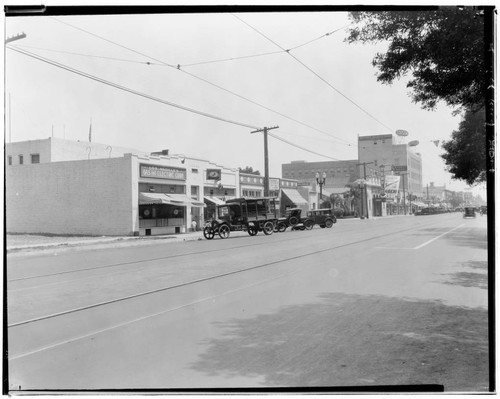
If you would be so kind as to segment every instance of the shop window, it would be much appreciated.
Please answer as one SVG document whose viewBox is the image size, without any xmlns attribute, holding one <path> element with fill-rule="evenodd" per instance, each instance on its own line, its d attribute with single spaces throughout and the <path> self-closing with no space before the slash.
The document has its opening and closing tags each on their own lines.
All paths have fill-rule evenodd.
<svg viewBox="0 0 500 399">
<path fill-rule="evenodd" d="M 23 155 L 19 155 L 19 163 L 21 166 L 24 162 L 24 160 Z"/>
<path fill-rule="evenodd" d="M 40 154 L 31 154 L 31 164 L 36 164 L 40 163 Z"/>
<path fill-rule="evenodd" d="M 193 174 L 198 174 L 198 169 L 196 168 L 192 168 L 191 171 Z"/>
<path fill-rule="evenodd" d="M 8 165 L 12 165 L 12 156 L 8 156 Z"/>
</svg>

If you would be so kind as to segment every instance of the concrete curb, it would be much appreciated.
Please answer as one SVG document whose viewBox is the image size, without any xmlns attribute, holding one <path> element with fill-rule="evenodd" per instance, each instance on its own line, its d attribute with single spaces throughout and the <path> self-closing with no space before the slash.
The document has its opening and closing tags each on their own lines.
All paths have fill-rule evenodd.
<svg viewBox="0 0 500 399">
<path fill-rule="evenodd" d="M 15 245 L 11 246 L 7 245 L 6 250 L 7 253 L 19 253 L 25 251 L 32 251 L 54 249 L 61 248 L 61 249 L 78 247 L 82 247 L 94 245 L 117 244 L 136 243 L 145 243 L 159 241 L 163 240 L 167 243 L 174 242 L 191 241 L 204 240 L 203 231 L 192 232 L 174 235 L 148 236 L 134 236 L 112 237 L 106 237 L 84 240 L 67 241 L 25 244 L 26 245 Z M 410 215 L 392 215 L 381 217 L 374 217 L 366 219 L 354 218 L 338 218 L 336 225 L 351 221 L 366 221 L 390 218 L 397 217 L 408 216 Z"/>
<path fill-rule="evenodd" d="M 85 240 L 73 241 L 50 242 L 37 244 L 16 245 L 12 246 L 7 245 L 6 249 L 7 253 L 20 252 L 30 250 L 41 250 L 57 248 L 65 248 L 80 247 L 104 244 L 111 244 L 142 243 L 146 244 L 151 242 L 164 240 L 168 242 L 193 241 L 203 239 L 203 235 L 201 231 L 194 233 L 188 233 L 180 235 L 175 235 L 139 237 L 110 237 Z"/>
</svg>

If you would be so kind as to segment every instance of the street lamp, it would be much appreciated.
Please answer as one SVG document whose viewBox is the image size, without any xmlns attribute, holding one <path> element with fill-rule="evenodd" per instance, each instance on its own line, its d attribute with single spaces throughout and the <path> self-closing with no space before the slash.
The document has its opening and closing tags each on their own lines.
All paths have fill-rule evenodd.
<svg viewBox="0 0 500 399">
<path fill-rule="evenodd" d="M 316 181 L 318 185 L 319 183 L 320 189 L 320 194 L 318 202 L 318 209 L 320 209 L 320 202 L 322 198 L 322 187 L 325 183 L 326 179 L 326 172 L 323 172 L 321 176 L 321 178 L 319 172 L 316 172 Z"/>
</svg>

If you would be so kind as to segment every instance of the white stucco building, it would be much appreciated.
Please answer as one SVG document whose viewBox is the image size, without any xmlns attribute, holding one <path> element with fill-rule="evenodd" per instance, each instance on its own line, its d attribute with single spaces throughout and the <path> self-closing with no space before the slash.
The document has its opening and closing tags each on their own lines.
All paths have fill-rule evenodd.
<svg viewBox="0 0 500 399">
<path fill-rule="evenodd" d="M 225 198 L 234 197 L 239 191 L 238 170 L 221 166 L 205 160 L 190 158 L 183 155 L 170 154 L 166 151 L 150 154 L 132 149 L 120 148 L 102 144 L 51 138 L 43 140 L 6 144 L 6 233 L 38 233 L 96 235 L 148 235 L 187 232 L 195 221 L 198 228 L 202 226 L 211 206 Z M 224 187 L 224 192 L 220 192 L 219 187 Z"/>
</svg>

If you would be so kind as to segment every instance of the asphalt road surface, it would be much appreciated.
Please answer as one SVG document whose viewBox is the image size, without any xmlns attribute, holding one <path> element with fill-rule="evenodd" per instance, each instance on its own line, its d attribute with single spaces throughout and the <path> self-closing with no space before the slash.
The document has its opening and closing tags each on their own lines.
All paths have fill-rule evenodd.
<svg viewBox="0 0 500 399">
<path fill-rule="evenodd" d="M 487 392 L 489 388 L 488 293 L 486 218 L 464 219 L 457 213 L 429 216 L 384 218 L 373 220 L 341 220 L 330 229 L 316 227 L 310 231 L 292 231 L 251 237 L 243 233 L 232 234 L 230 238 L 186 242 L 158 243 L 132 247 L 120 246 L 7 257 L 9 387 L 11 391 L 54 390 L 157 390 L 263 388 L 332 388 L 366 387 L 366 392 L 381 386 L 442 386 L 446 392 Z"/>
</svg>

